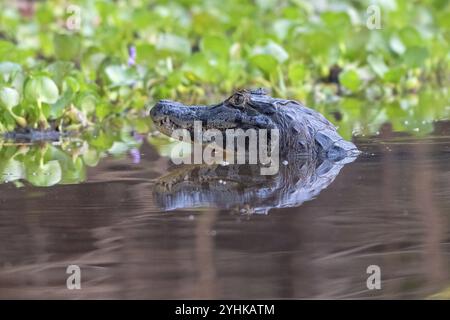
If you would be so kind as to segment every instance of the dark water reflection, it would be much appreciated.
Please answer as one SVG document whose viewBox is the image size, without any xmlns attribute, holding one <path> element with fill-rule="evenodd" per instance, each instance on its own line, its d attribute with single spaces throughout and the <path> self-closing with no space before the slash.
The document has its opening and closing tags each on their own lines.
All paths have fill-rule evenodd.
<svg viewBox="0 0 450 320">
<path fill-rule="evenodd" d="M 374 298 L 426 298 L 446 291 L 450 286 L 449 264 L 450 260 L 450 138 L 446 124 L 434 137 L 419 139 L 393 137 L 385 132 L 378 139 L 359 140 L 358 145 L 365 153 L 354 162 L 343 167 L 333 182 L 314 199 L 296 207 L 270 210 L 269 215 L 243 215 L 226 209 L 179 209 L 168 212 L 161 212 L 154 198 L 154 180 L 168 169 L 168 159 L 159 158 L 151 145 L 143 144 L 140 164 L 134 164 L 131 159 L 105 159 L 97 167 L 88 169 L 86 182 L 78 185 L 60 185 L 49 188 L 38 188 L 27 185 L 19 189 L 11 183 L 0 185 L 0 298 Z M 82 289 L 69 291 L 66 287 L 66 267 L 71 264 L 80 265 L 82 272 Z M 366 267 L 373 264 L 381 266 L 382 290 L 369 291 L 366 287 Z"/>
</svg>

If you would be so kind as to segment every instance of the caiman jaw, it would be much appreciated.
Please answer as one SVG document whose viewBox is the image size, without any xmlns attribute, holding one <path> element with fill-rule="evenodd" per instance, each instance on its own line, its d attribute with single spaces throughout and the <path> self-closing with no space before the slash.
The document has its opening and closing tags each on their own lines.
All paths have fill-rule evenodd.
<svg viewBox="0 0 450 320">
<path fill-rule="evenodd" d="M 212 129 L 216 129 L 222 131 L 238 127 L 239 123 L 236 122 L 236 116 L 237 110 L 231 111 L 227 118 L 223 117 L 224 111 L 228 112 L 223 105 L 209 106 L 186 106 L 178 102 L 166 100 L 161 100 L 151 109 L 150 114 L 157 129 L 166 135 L 171 136 L 174 130 L 179 129 L 185 129 L 189 131 L 193 134 L 195 120 L 201 123 L 203 130 Z"/>
<path fill-rule="evenodd" d="M 151 109 L 150 114 L 156 127 L 164 134 L 170 136 L 174 130 L 179 129 L 192 129 L 194 122 L 194 120 L 198 119 L 198 114 L 201 113 L 200 107 L 191 107 L 185 106 L 180 103 L 172 101 L 166 100 L 161 100 Z"/>
</svg>

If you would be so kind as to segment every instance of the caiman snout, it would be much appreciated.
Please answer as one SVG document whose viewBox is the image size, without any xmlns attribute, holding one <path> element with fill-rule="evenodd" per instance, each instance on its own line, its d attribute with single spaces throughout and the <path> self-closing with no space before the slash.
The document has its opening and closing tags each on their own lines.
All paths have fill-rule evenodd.
<svg viewBox="0 0 450 320">
<path fill-rule="evenodd" d="M 183 105 L 182 104 L 174 101 L 168 100 L 160 100 L 150 111 L 150 115 L 154 121 L 157 121 L 169 116 L 169 117 L 174 115 L 175 113 L 181 111 L 178 109 L 183 107 Z"/>
<path fill-rule="evenodd" d="M 150 111 L 150 115 L 157 128 L 163 133 L 170 136 L 175 129 L 189 129 L 193 127 L 195 120 L 202 121 L 201 113 L 202 114 L 201 110 L 206 110 L 206 108 L 191 106 L 186 106 L 179 102 L 168 100 L 160 100 Z"/>
</svg>

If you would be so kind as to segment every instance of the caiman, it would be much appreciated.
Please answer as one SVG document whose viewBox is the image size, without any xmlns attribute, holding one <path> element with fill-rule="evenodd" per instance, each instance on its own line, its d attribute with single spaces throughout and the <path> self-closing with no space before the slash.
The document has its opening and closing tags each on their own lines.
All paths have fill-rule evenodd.
<svg viewBox="0 0 450 320">
<path fill-rule="evenodd" d="M 237 91 L 227 99 L 217 104 L 209 106 L 188 106 L 178 102 L 167 100 L 161 100 L 151 109 L 150 114 L 157 129 L 164 134 L 170 136 L 175 129 L 187 129 L 192 133 L 194 121 L 201 121 L 204 129 L 216 129 L 223 132 L 228 129 L 279 129 L 279 144 L 280 154 L 290 154 L 319 155 L 320 157 L 338 161 L 347 157 L 355 157 L 359 152 L 357 148 L 352 142 L 344 140 L 338 133 L 335 126 L 322 115 L 297 101 L 274 98 L 268 95 L 264 89 L 255 90 L 241 90 Z"/>
<path fill-rule="evenodd" d="M 335 126 L 319 113 L 294 100 L 284 100 L 271 97 L 262 89 L 255 90 L 240 90 L 224 101 L 212 106 L 187 106 L 181 103 L 167 100 L 160 100 L 149 112 L 158 130 L 166 135 L 171 136 L 175 129 L 186 129 L 193 137 L 194 121 L 201 121 L 203 130 L 216 129 L 223 133 L 229 129 L 278 129 L 280 154 L 283 160 L 278 172 L 273 175 L 260 175 L 261 164 L 238 164 L 188 165 L 176 166 L 170 173 L 156 180 L 154 192 L 157 202 L 163 210 L 171 210 L 183 208 L 214 207 L 233 209 L 247 213 L 266 213 L 272 208 L 300 206 L 303 202 L 314 198 L 333 181 L 345 164 L 353 161 L 359 152 L 354 143 L 344 140 L 337 132 Z"/>
</svg>

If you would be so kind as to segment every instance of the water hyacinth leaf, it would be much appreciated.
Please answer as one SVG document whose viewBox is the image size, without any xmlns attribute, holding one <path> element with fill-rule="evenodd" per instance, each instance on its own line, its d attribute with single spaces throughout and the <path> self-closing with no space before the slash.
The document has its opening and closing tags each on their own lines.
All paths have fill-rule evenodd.
<svg viewBox="0 0 450 320">
<path fill-rule="evenodd" d="M 2 57 L 3 58 L 1 59 L 17 61 L 14 59 L 13 54 L 15 50 L 15 46 L 12 42 L 3 40 L 0 39 L 0 57 Z"/>
<path fill-rule="evenodd" d="M 183 37 L 172 34 L 161 34 L 158 38 L 156 45 L 157 50 L 170 53 L 174 53 L 184 55 L 189 55 L 191 52 L 191 46 L 189 40 Z"/>
<path fill-rule="evenodd" d="M 214 83 L 217 78 L 217 71 L 210 64 L 210 60 L 202 53 L 196 53 L 189 58 L 187 62 L 183 66 L 183 70 L 186 74 L 188 78 L 193 79 L 199 79 L 206 82 Z"/>
<path fill-rule="evenodd" d="M 396 67 L 389 69 L 384 75 L 383 80 L 394 83 L 398 83 L 402 78 L 405 74 L 405 69 L 401 67 Z"/>
<path fill-rule="evenodd" d="M 253 49 L 252 53 L 254 56 L 259 55 L 265 55 L 272 56 L 278 63 L 282 63 L 288 59 L 289 55 L 283 47 L 276 43 L 272 41 L 270 41 L 264 46 L 257 46 Z"/>
<path fill-rule="evenodd" d="M 255 0 L 256 4 L 261 8 L 265 10 L 268 10 L 272 8 L 275 8 L 277 4 L 277 1 L 275 0 Z"/>
<path fill-rule="evenodd" d="M 49 25 L 53 20 L 54 18 L 54 13 L 53 8 L 51 3 L 45 3 L 47 4 L 38 7 L 36 11 L 36 17 L 40 24 L 41 24 L 45 26 Z"/>
<path fill-rule="evenodd" d="M 362 83 L 362 82 L 357 71 L 353 69 L 350 69 L 343 72 L 339 75 L 339 80 L 342 85 L 348 89 L 352 91 L 354 91 L 358 90 Z"/>
<path fill-rule="evenodd" d="M 74 95 L 72 91 L 70 90 L 66 90 L 58 100 L 56 103 L 52 104 L 52 105 L 49 112 L 49 117 L 52 119 L 56 119 L 62 116 L 66 107 L 69 106 L 73 99 Z"/>
<path fill-rule="evenodd" d="M 367 58 L 367 60 L 370 66 L 375 73 L 381 78 L 383 78 L 384 74 L 388 71 L 388 68 L 385 63 L 382 57 L 380 56 L 369 55 Z"/>
<path fill-rule="evenodd" d="M 70 90 L 70 91 L 77 92 L 80 90 L 80 84 L 76 78 L 71 76 L 68 76 L 64 78 L 62 87 L 64 92 L 65 91 Z"/>
<path fill-rule="evenodd" d="M 25 95 L 29 100 L 34 101 L 42 102 L 50 104 L 54 103 L 58 100 L 59 96 L 59 92 L 58 88 L 53 80 L 48 77 L 44 76 L 38 76 L 36 77 L 32 77 L 26 82 L 25 89 Z"/>
<path fill-rule="evenodd" d="M 74 160 L 70 159 L 70 161 L 62 162 L 63 166 L 62 167 L 62 176 L 59 184 L 74 184 L 82 182 L 86 180 L 86 168 L 81 158 L 77 158 Z"/>
<path fill-rule="evenodd" d="M 226 37 L 213 35 L 215 36 L 210 36 L 208 35 L 203 38 L 201 42 L 201 48 L 203 52 L 208 53 L 212 53 L 216 56 L 222 58 L 227 58 L 231 45 L 229 41 Z"/>
<path fill-rule="evenodd" d="M 111 147 L 111 148 L 108 149 L 108 153 L 114 155 L 120 155 L 124 154 L 128 151 L 129 147 L 125 142 L 117 141 L 115 141 Z"/>
<path fill-rule="evenodd" d="M 62 176 L 62 172 L 60 163 L 56 160 L 51 160 L 46 163 L 42 164 L 38 163 L 39 164 L 33 163 L 27 166 L 26 173 L 26 178 L 32 185 L 37 186 L 43 187 L 52 186 L 60 182 Z"/>
<path fill-rule="evenodd" d="M 250 62 L 268 75 L 272 74 L 272 73 L 276 72 L 276 70 L 278 65 L 278 61 L 271 55 L 263 54 L 259 54 L 251 57 Z"/>
<path fill-rule="evenodd" d="M 133 84 L 136 80 L 137 82 L 138 77 L 137 73 L 132 69 L 122 65 L 110 65 L 105 68 L 105 72 L 109 81 L 110 81 L 112 87 L 114 87 Z"/>
<path fill-rule="evenodd" d="M 5 82 L 9 82 L 12 77 L 16 74 L 22 71 L 22 67 L 19 64 L 11 62 L 5 61 L 7 62 L 0 62 L 0 75 L 3 79 Z"/>
<path fill-rule="evenodd" d="M 148 65 L 153 66 L 155 63 L 155 48 L 153 45 L 146 43 L 139 43 L 137 44 L 136 45 L 136 62 L 139 63 L 144 63 Z"/>
<path fill-rule="evenodd" d="M 88 166 L 93 167 L 97 166 L 97 165 L 100 160 L 100 154 L 97 150 L 93 149 L 90 149 L 86 151 L 82 156 L 84 163 Z"/>
<path fill-rule="evenodd" d="M 12 88 L 16 89 L 19 93 L 21 97 L 23 95 L 23 91 L 24 83 L 26 79 L 26 75 L 21 71 L 17 72 L 15 72 L 15 73 L 11 75 L 11 79 L 8 81 L 8 85 Z"/>
<path fill-rule="evenodd" d="M 336 32 L 336 34 L 343 31 L 346 27 L 347 28 L 351 27 L 351 22 L 349 14 L 346 12 L 339 12 L 325 11 L 321 16 L 321 20 L 323 21 L 327 28 Z"/>
<path fill-rule="evenodd" d="M 406 50 L 405 46 L 402 42 L 400 38 L 396 36 L 392 36 L 394 37 L 391 37 L 389 42 L 390 46 L 391 49 L 396 53 L 400 55 L 402 55 L 405 51 Z"/>
<path fill-rule="evenodd" d="M 97 117 L 101 120 L 102 120 L 106 117 L 113 112 L 113 106 L 107 103 L 98 103 L 95 108 L 95 113 Z"/>
<path fill-rule="evenodd" d="M 101 150 L 106 150 L 110 148 L 113 144 L 114 142 L 114 138 L 103 131 L 101 131 L 95 136 L 90 137 L 90 138 L 89 142 L 91 146 Z"/>
<path fill-rule="evenodd" d="M 273 27 L 274 32 L 276 35 L 278 39 L 283 40 L 286 38 L 290 29 L 293 24 L 293 21 L 286 19 L 279 19 L 274 22 Z"/>
<path fill-rule="evenodd" d="M 126 70 L 124 66 L 118 65 L 110 65 L 105 68 L 105 72 L 109 80 L 114 84 L 119 84 L 124 83 L 127 81 Z"/>
<path fill-rule="evenodd" d="M 47 67 L 47 71 L 49 72 L 51 77 L 55 82 L 60 89 L 62 88 L 63 80 L 74 68 L 74 64 L 72 62 L 64 61 L 58 61 L 51 64 Z"/>
<path fill-rule="evenodd" d="M 89 92 L 85 92 L 78 96 L 78 97 L 76 101 L 76 106 L 87 114 L 89 114 L 95 112 L 95 110 L 97 103 L 97 98 L 93 93 Z"/>
<path fill-rule="evenodd" d="M 72 60 L 78 57 L 81 49 L 81 39 L 78 35 L 74 34 L 54 34 L 54 45 L 55 55 L 58 59 L 65 60 Z"/>
<path fill-rule="evenodd" d="M 412 48 L 408 48 L 403 57 L 405 64 L 410 67 L 418 67 L 423 66 L 424 63 L 428 56 L 428 51 L 426 48 L 420 47 L 410 47 Z"/>
<path fill-rule="evenodd" d="M 399 35 L 402 42 L 402 43 L 408 47 L 414 46 L 418 46 L 422 43 L 422 39 L 419 33 L 415 28 L 411 27 L 406 27 L 401 30 Z"/>
<path fill-rule="evenodd" d="M 11 110 L 11 109 L 19 104 L 20 98 L 19 94 L 15 89 L 7 87 L 0 87 L 0 105 L 5 108 L 9 110 Z"/>
<path fill-rule="evenodd" d="M 100 66 L 102 66 L 103 61 L 108 57 L 103 52 L 98 52 L 99 49 L 94 47 L 90 47 L 83 55 L 82 60 L 82 67 L 83 71 L 89 78 L 94 79 L 97 77 L 97 72 Z"/>
<path fill-rule="evenodd" d="M 61 179 L 58 183 L 61 184 L 69 184 L 78 183 L 84 181 L 86 177 L 85 168 L 82 160 L 80 157 L 74 158 L 68 153 L 64 152 L 62 149 L 52 146 L 48 146 L 46 153 L 46 157 L 54 161 L 58 161 L 60 165 L 62 174 Z"/>
<path fill-rule="evenodd" d="M 295 63 L 291 65 L 290 64 L 288 71 L 288 76 L 290 81 L 294 84 L 304 80 L 306 72 L 304 64 L 300 63 Z"/>
<path fill-rule="evenodd" d="M 24 175 L 25 169 L 24 164 L 21 162 L 17 160 L 10 158 L 4 163 L 0 164 L 1 170 L 1 176 L 2 182 L 8 182 L 18 180 L 24 178 L 25 174 Z"/>
</svg>

